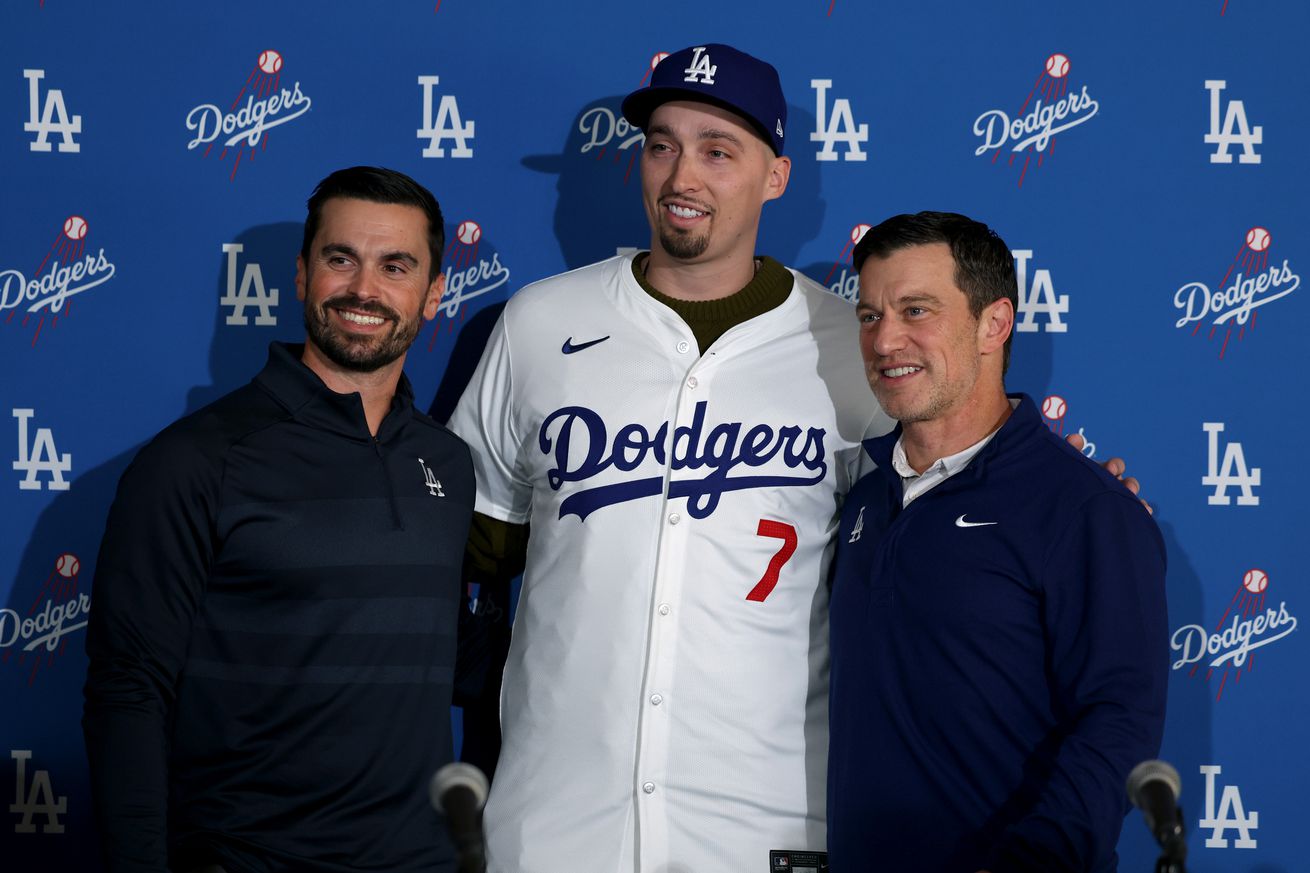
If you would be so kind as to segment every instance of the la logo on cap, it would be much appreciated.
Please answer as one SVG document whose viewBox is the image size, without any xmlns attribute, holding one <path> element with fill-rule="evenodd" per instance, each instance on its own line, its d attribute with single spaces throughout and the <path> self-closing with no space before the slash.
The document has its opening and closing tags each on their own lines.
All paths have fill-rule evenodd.
<svg viewBox="0 0 1310 873">
<path fill-rule="evenodd" d="M 703 46 L 693 48 L 693 57 L 688 67 L 683 72 L 687 74 L 684 79 L 685 82 L 698 82 L 708 85 L 715 84 L 714 77 L 717 71 L 717 66 L 712 64 L 710 59 Z"/>
</svg>

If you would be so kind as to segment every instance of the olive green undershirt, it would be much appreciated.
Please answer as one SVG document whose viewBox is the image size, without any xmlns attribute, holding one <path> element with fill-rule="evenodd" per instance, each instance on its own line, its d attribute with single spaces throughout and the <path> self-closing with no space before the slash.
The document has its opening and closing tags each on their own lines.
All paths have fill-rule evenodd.
<svg viewBox="0 0 1310 873">
<path fill-rule="evenodd" d="M 727 296 L 705 301 L 690 301 L 673 298 L 658 291 L 646 280 L 645 269 L 649 252 L 643 252 L 632 260 L 633 275 L 641 287 L 656 300 L 674 310 L 692 330 L 702 355 L 724 333 L 731 328 L 777 307 L 789 296 L 794 283 L 794 276 L 777 261 L 767 256 L 757 259 L 758 267 L 754 277 L 746 286 Z"/>
</svg>

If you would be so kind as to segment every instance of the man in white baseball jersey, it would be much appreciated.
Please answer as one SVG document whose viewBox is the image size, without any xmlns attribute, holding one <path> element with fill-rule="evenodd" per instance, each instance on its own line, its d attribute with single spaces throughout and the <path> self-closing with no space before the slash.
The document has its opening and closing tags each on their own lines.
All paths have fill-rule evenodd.
<svg viewBox="0 0 1310 873">
<path fill-rule="evenodd" d="M 861 440 L 892 427 L 870 398 L 860 365 L 856 323 L 848 304 L 753 249 L 762 207 L 786 189 L 791 161 L 782 155 L 786 107 L 775 68 L 725 45 L 703 45 L 670 55 L 653 72 L 651 85 L 624 100 L 624 115 L 647 134 L 641 165 L 643 195 L 652 230 L 651 252 L 612 259 L 528 286 L 511 298 L 450 424 L 474 448 L 479 513 L 513 524 L 531 523 L 524 582 L 502 693 L 503 748 L 485 816 L 491 871 L 766 871 L 771 851 L 824 849 L 828 644 L 826 575 L 841 496 L 855 480 Z"/>
<path fill-rule="evenodd" d="M 530 285 L 510 299 L 449 425 L 472 447 L 479 488 L 471 566 L 502 560 L 530 524 L 524 579 L 501 695 L 503 746 L 485 816 L 490 871 L 667 873 L 762 872 L 792 863 L 824 864 L 828 688 L 827 574 L 842 497 L 860 474 L 861 440 L 892 429 L 866 388 L 852 307 L 801 275 L 754 251 L 762 207 L 787 189 L 791 161 L 782 155 L 787 110 L 775 68 L 728 46 L 708 44 L 671 54 L 653 70 L 651 84 L 624 99 L 623 115 L 647 134 L 641 164 L 643 199 L 652 230 L 651 251 L 618 257 Z"/>
</svg>

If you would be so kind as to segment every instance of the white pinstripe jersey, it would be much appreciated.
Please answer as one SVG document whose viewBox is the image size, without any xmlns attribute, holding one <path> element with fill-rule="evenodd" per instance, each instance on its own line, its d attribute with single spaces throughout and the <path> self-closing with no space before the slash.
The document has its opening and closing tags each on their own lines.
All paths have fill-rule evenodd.
<svg viewBox="0 0 1310 873">
<path fill-rule="evenodd" d="M 449 425 L 472 446 L 478 482 L 477 511 L 508 522 L 531 524 L 527 564 L 502 693 L 503 749 L 486 814 L 490 870 L 552 873 L 566 869 L 652 873 L 767 870 L 769 850 L 824 848 L 828 648 L 826 580 L 841 501 L 862 465 L 861 439 L 890 429 L 863 376 L 853 308 L 800 275 L 783 305 L 728 330 L 699 358 L 695 337 L 679 316 L 640 289 L 626 255 L 532 284 L 511 298 Z"/>
</svg>

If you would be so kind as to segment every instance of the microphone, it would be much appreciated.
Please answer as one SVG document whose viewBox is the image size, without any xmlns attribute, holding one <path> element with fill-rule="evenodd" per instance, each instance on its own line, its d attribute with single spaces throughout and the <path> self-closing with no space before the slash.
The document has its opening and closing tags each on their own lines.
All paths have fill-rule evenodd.
<svg viewBox="0 0 1310 873">
<path fill-rule="evenodd" d="M 449 831 L 456 848 L 457 870 L 461 873 L 486 873 L 485 846 L 482 830 L 482 810 L 488 795 L 489 785 L 486 777 L 480 769 L 465 762 L 452 762 L 439 769 L 430 781 L 430 797 L 433 808 L 446 818 Z"/>
<path fill-rule="evenodd" d="M 1174 767 L 1162 760 L 1147 760 L 1135 766 L 1127 778 L 1127 792 L 1132 803 L 1142 811 L 1147 827 L 1163 850 L 1162 859 L 1179 864 L 1185 860 L 1187 851 L 1183 824 L 1177 802 L 1181 792 L 1181 780 Z"/>
</svg>

